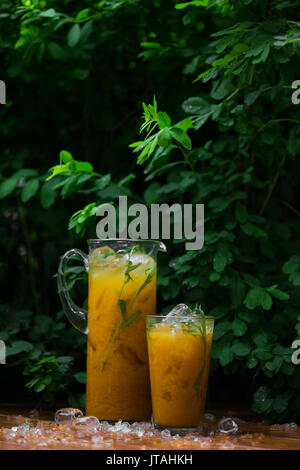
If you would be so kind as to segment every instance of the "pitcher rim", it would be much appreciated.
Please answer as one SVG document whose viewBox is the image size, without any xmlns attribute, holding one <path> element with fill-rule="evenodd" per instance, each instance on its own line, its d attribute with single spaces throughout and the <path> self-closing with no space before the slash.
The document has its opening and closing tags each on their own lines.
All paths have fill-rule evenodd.
<svg viewBox="0 0 300 470">
<path fill-rule="evenodd" d="M 159 244 L 164 243 L 160 240 L 148 239 L 141 239 L 123 238 L 107 238 L 101 239 L 98 238 L 94 239 L 87 239 L 87 243 L 94 242 L 103 242 L 108 241 L 106 242 L 113 241 L 125 241 L 140 242 L 144 242 L 155 243 Z"/>
</svg>

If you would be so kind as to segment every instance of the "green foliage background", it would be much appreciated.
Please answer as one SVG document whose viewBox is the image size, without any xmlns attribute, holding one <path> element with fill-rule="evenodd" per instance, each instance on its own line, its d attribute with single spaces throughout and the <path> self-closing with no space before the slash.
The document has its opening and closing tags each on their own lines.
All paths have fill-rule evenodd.
<svg viewBox="0 0 300 470">
<path fill-rule="evenodd" d="M 200 252 L 184 251 L 184 241 L 168 242 L 168 252 L 159 258 L 159 310 L 164 311 L 176 303 L 201 304 L 216 320 L 209 398 L 211 402 L 251 404 L 266 422 L 300 421 L 300 367 L 291 363 L 292 342 L 300 336 L 300 266 L 299 245 L 300 222 L 299 195 L 300 107 L 291 103 L 292 81 L 299 79 L 300 1 L 266 0 L 200 0 L 180 3 L 176 0 L 129 0 L 87 1 L 25 0 L 21 2 L 0 2 L 0 78 L 7 84 L 7 104 L 0 107 L 1 158 L 0 167 L 1 224 L 0 228 L 1 262 L 0 338 L 7 343 L 7 366 L 1 366 L 1 401 L 49 401 L 67 399 L 72 406 L 84 406 L 85 338 L 67 323 L 58 300 L 55 275 L 59 258 L 70 247 L 86 248 L 85 239 L 95 237 L 96 211 L 98 204 L 117 200 L 119 195 L 128 195 L 130 202 L 159 203 L 205 203 L 205 245 Z M 70 268 L 69 286 L 76 285 L 75 299 L 83 304 L 86 294 L 85 276 L 78 264 Z M 144 122 L 143 131 L 138 137 L 139 128 Z"/>
</svg>

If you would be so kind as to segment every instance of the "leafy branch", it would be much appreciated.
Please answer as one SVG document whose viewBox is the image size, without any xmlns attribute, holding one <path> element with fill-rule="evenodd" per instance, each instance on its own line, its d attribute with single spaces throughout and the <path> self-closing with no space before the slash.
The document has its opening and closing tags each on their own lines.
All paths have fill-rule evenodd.
<svg viewBox="0 0 300 470">
<path fill-rule="evenodd" d="M 141 127 L 140 132 L 147 131 L 147 135 L 143 141 L 138 141 L 130 144 L 130 147 L 134 148 L 133 152 L 140 152 L 137 161 L 138 164 L 142 164 L 152 156 L 157 149 L 168 147 L 171 143 L 173 141 L 184 157 L 184 162 L 193 170 L 193 166 L 188 157 L 188 153 L 186 152 L 192 150 L 192 143 L 187 133 L 188 130 L 194 128 L 193 120 L 189 117 L 179 122 L 172 126 L 170 116 L 164 111 L 158 111 L 155 96 L 153 105 L 143 103 L 144 114 L 143 114 L 144 122 Z M 159 130 L 155 133 L 153 133 L 157 126 Z"/>
</svg>

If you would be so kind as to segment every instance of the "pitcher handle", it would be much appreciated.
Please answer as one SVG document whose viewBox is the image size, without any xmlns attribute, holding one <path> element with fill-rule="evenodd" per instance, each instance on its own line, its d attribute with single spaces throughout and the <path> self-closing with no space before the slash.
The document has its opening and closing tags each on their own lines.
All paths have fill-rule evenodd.
<svg viewBox="0 0 300 470">
<path fill-rule="evenodd" d="M 66 267 L 68 262 L 70 258 L 76 255 L 80 257 L 83 260 L 85 268 L 88 272 L 88 258 L 85 253 L 78 249 L 71 249 L 64 254 L 61 258 L 58 270 L 58 289 L 60 298 L 64 311 L 70 322 L 74 327 L 86 335 L 88 332 L 88 313 L 85 309 L 80 309 L 72 300 L 69 293 L 67 286 L 65 272 Z"/>
</svg>

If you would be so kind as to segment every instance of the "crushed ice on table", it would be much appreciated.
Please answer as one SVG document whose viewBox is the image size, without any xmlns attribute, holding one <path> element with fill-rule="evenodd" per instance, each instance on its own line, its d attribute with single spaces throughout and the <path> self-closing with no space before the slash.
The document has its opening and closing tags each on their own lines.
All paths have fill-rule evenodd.
<svg viewBox="0 0 300 470">
<path fill-rule="evenodd" d="M 125 421 L 120 420 L 113 425 L 115 426 L 112 426 L 112 430 L 115 432 L 120 432 L 126 434 L 131 432 L 131 427 L 129 423 Z"/>
<path fill-rule="evenodd" d="M 236 434 L 239 430 L 239 429 L 238 425 L 234 419 L 227 417 L 223 417 L 218 423 L 218 431 L 223 433 L 230 434 Z"/>
<path fill-rule="evenodd" d="M 105 421 L 100 421 L 101 432 L 114 433 L 129 434 L 134 435 L 140 438 L 146 435 L 150 436 L 154 434 L 151 432 L 152 426 L 150 422 L 135 422 L 131 424 L 125 421 L 120 420 L 112 424 Z"/>
<path fill-rule="evenodd" d="M 297 433 L 298 427 L 296 423 L 292 422 L 291 423 L 279 424 L 275 424 L 270 426 L 270 431 L 277 431 L 287 433 Z"/>
<path fill-rule="evenodd" d="M 72 449 L 76 448 L 89 449 L 95 448 L 102 449 L 114 449 L 119 446 L 123 447 L 129 445 L 133 445 L 141 449 L 156 448 L 161 440 L 164 447 L 172 449 L 193 448 L 209 449 L 213 448 L 224 449 L 236 448 L 236 445 L 261 446 L 265 435 L 259 432 L 247 434 L 237 432 L 240 420 L 235 417 L 224 417 L 218 422 L 217 418 L 213 421 L 212 416 L 206 416 L 202 424 L 195 430 L 157 429 L 149 422 L 139 422 L 129 423 L 121 420 L 113 423 L 99 420 L 92 416 L 81 417 L 62 423 L 58 426 L 56 422 L 37 419 L 31 419 L 18 416 L 13 416 L 13 422 L 5 415 L 0 415 L 0 440 L 5 442 L 12 441 L 13 445 L 22 448 L 45 448 L 54 449 L 61 448 Z M 298 426 L 294 423 L 273 425 L 274 431 L 295 432 Z M 76 414 L 73 409 L 72 416 Z"/>
<path fill-rule="evenodd" d="M 54 418 L 56 424 L 63 424 L 70 423 L 75 419 L 82 417 L 83 415 L 82 411 L 80 409 L 70 408 L 63 408 L 56 411 Z"/>
</svg>

